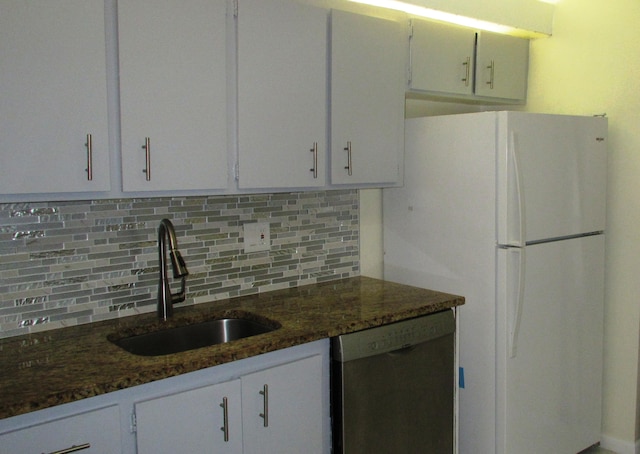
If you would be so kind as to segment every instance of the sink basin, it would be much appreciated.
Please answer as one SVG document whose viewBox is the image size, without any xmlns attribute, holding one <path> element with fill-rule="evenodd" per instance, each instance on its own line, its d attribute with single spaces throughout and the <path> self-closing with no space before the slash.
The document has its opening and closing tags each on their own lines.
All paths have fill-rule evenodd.
<svg viewBox="0 0 640 454">
<path fill-rule="evenodd" d="M 237 318 L 223 318 L 197 323 L 116 339 L 111 341 L 128 352 L 143 356 L 157 356 L 170 354 L 228 342 L 273 331 L 277 328 L 247 319 Z"/>
</svg>

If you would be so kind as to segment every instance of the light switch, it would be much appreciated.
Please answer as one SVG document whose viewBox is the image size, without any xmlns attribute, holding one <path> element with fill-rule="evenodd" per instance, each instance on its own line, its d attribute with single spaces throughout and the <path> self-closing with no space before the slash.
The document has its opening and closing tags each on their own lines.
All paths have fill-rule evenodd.
<svg viewBox="0 0 640 454">
<path fill-rule="evenodd" d="M 266 251 L 270 250 L 270 225 L 266 222 L 259 222 L 255 223 L 248 223 L 244 224 L 244 252 L 249 253 L 253 252 Z"/>
</svg>

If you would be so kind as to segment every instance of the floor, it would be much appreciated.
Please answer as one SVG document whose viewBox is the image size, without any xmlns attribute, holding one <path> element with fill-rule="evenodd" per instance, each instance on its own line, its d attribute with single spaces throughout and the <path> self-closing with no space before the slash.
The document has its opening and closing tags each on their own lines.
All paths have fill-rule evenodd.
<svg viewBox="0 0 640 454">
<path fill-rule="evenodd" d="M 612 451 L 603 448 L 597 447 L 593 447 L 580 453 L 581 454 L 617 454 Z"/>
</svg>

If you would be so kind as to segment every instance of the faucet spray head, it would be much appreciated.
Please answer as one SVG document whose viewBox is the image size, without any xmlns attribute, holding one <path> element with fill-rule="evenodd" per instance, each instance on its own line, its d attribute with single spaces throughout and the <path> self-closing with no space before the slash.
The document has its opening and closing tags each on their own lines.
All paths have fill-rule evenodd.
<svg viewBox="0 0 640 454">
<path fill-rule="evenodd" d="M 189 273 L 186 264 L 179 251 L 170 251 L 170 257 L 172 265 L 173 273 L 173 278 L 179 278 L 187 276 Z"/>
</svg>

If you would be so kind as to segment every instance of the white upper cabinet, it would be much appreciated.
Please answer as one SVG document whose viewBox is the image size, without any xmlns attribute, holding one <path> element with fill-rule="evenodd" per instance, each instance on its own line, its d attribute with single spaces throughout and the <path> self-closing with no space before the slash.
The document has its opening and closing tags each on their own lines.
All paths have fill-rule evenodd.
<svg viewBox="0 0 640 454">
<path fill-rule="evenodd" d="M 444 94 L 465 95 L 473 95 L 473 88 L 475 41 L 476 31 L 469 29 L 432 22 L 414 20 L 410 21 L 410 68 L 409 89 L 431 91 Z"/>
<path fill-rule="evenodd" d="M 326 154 L 327 86 L 327 10 L 294 1 L 272 0 L 238 0 L 238 7 L 238 173 L 239 188 L 256 188 L 317 187 L 326 185 L 325 159 Z"/>
<path fill-rule="evenodd" d="M 405 71 L 405 29 L 402 23 L 332 9 L 331 18 L 331 184 L 396 183 L 399 179 L 399 168 L 403 147 Z"/>
<path fill-rule="evenodd" d="M 119 65 L 120 69 L 121 143 L 123 191 L 188 190 L 226 188 L 228 183 L 227 150 L 227 121 L 226 0 L 118 0 Z"/>
<path fill-rule="evenodd" d="M 526 97 L 527 87 L 529 41 L 525 39 L 486 32 L 479 32 L 478 36 L 475 75 L 475 93 L 480 96 L 492 97 L 525 101 Z"/>
<path fill-rule="evenodd" d="M 0 78 L 0 194 L 20 194 L 106 191 L 110 190 L 104 5 L 102 0 L 3 0 L 0 4 L 0 60 L 2 68 Z"/>
<path fill-rule="evenodd" d="M 426 21 L 412 20 L 410 24 L 410 51 L 409 88 L 411 92 L 458 98 L 514 103 L 523 103 L 526 99 L 529 46 L 529 40 L 515 37 Z"/>
<path fill-rule="evenodd" d="M 121 197 L 125 194 L 224 191 L 237 192 L 300 190 L 320 188 L 390 186 L 402 181 L 403 118 L 409 64 L 408 96 L 448 97 L 486 103 L 523 103 L 526 98 L 529 40 L 421 20 L 411 20 L 408 53 L 405 23 L 317 6 L 326 2 L 276 0 L 0 0 L 0 199 L 63 199 Z M 121 179 L 122 189 L 110 184 Z"/>
</svg>

